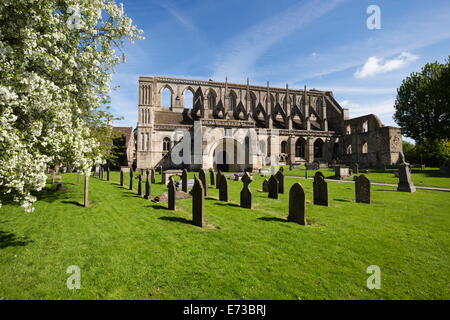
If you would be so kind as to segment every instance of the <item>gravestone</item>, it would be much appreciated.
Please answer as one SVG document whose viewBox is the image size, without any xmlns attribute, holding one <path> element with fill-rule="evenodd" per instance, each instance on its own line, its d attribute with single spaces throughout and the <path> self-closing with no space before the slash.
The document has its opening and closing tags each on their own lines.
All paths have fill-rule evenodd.
<svg viewBox="0 0 450 320">
<path fill-rule="evenodd" d="M 300 183 L 295 183 L 291 188 L 289 194 L 289 210 L 288 221 L 294 222 L 298 223 L 302 225 L 307 225 L 306 216 L 306 201 L 305 192 L 303 188 Z"/>
<path fill-rule="evenodd" d="M 147 177 L 145 185 L 145 193 L 144 198 L 148 200 L 150 200 L 151 196 L 151 186 L 148 174 Z"/>
<path fill-rule="evenodd" d="M 130 181 L 129 190 L 133 190 L 133 185 L 134 173 L 132 168 L 130 168 Z"/>
<path fill-rule="evenodd" d="M 210 178 L 210 182 L 211 186 L 215 186 L 215 176 L 214 171 L 211 167 L 209 170 Z"/>
<path fill-rule="evenodd" d="M 276 173 L 276 168 L 273 166 L 271 166 L 270 170 L 270 174 L 273 175 L 277 174 Z"/>
<path fill-rule="evenodd" d="M 205 171 L 202 169 L 200 169 L 199 172 L 199 178 L 202 183 L 203 188 L 204 192 L 204 196 L 207 196 L 208 189 L 206 175 Z M 194 184 L 195 186 L 195 181 Z"/>
<path fill-rule="evenodd" d="M 279 170 L 279 172 L 284 173 L 284 168 L 282 165 Z"/>
<path fill-rule="evenodd" d="M 263 186 L 262 187 L 263 192 L 268 192 L 269 190 L 269 184 L 267 179 L 266 178 L 263 182 Z"/>
<path fill-rule="evenodd" d="M 335 174 L 334 179 L 340 180 L 344 180 L 346 178 L 351 176 L 350 172 L 350 168 L 345 166 L 336 166 L 334 167 L 335 171 Z"/>
<path fill-rule="evenodd" d="M 106 170 L 107 170 L 107 181 L 110 181 L 110 167 L 108 166 Z"/>
<path fill-rule="evenodd" d="M 314 197 L 313 203 L 316 205 L 328 206 L 328 188 L 327 183 L 324 178 L 324 176 L 321 172 L 317 171 L 314 177 L 313 188 L 313 199 Z"/>
<path fill-rule="evenodd" d="M 249 185 L 252 181 L 252 179 L 250 175 L 246 172 L 245 172 L 241 179 L 243 183 L 243 188 L 240 193 L 240 205 L 243 209 L 244 208 L 252 209 L 253 207 L 252 202 L 253 204 L 253 195 L 249 187 Z"/>
<path fill-rule="evenodd" d="M 218 170 L 216 174 L 216 189 L 219 189 L 220 185 L 219 183 L 220 179 L 219 179 L 221 175 L 222 175 L 220 170 Z"/>
<path fill-rule="evenodd" d="M 124 184 L 124 174 L 123 170 L 120 170 L 120 186 L 122 186 L 123 188 Z"/>
<path fill-rule="evenodd" d="M 188 192 L 188 173 L 186 169 L 183 169 L 182 174 L 182 191 L 184 192 Z"/>
<path fill-rule="evenodd" d="M 221 201 L 228 202 L 228 184 L 227 180 L 225 176 L 221 174 L 218 178 L 217 184 L 219 188 L 219 200 Z"/>
<path fill-rule="evenodd" d="M 364 175 L 361 175 L 355 179 L 355 184 L 356 202 L 359 203 L 366 203 L 370 204 L 371 202 L 371 184 L 369 179 Z"/>
<path fill-rule="evenodd" d="M 142 174 L 140 174 L 138 180 L 138 196 L 142 196 L 143 195 L 142 184 Z"/>
<path fill-rule="evenodd" d="M 200 180 L 195 177 L 194 178 L 194 185 L 192 189 L 192 206 L 193 224 L 199 227 L 203 227 L 205 225 L 204 216 L 204 192 L 203 188 L 202 183 Z"/>
<path fill-rule="evenodd" d="M 155 184 L 156 182 L 155 174 L 155 170 L 154 169 L 150 169 L 151 184 Z"/>
<path fill-rule="evenodd" d="M 272 199 L 278 199 L 279 182 L 278 181 L 275 177 L 276 176 L 272 175 L 269 180 L 268 183 L 268 188 L 269 186 L 268 193 L 268 197 Z"/>
<path fill-rule="evenodd" d="M 351 169 L 353 174 L 359 174 L 359 164 L 357 163 L 353 164 L 350 166 L 350 170 Z"/>
<path fill-rule="evenodd" d="M 278 192 L 282 194 L 284 194 L 284 175 L 281 167 L 280 169 L 275 176 L 278 182 Z"/>
<path fill-rule="evenodd" d="M 172 178 L 172 177 L 169 178 L 168 189 L 168 209 L 171 210 L 175 210 L 176 208 L 176 189 L 175 184 Z"/>
<path fill-rule="evenodd" d="M 399 177 L 399 181 L 397 191 L 403 192 L 407 192 L 412 193 L 416 192 L 416 188 L 412 180 L 409 164 L 405 163 L 399 166 L 399 174 L 398 172 Z"/>
</svg>

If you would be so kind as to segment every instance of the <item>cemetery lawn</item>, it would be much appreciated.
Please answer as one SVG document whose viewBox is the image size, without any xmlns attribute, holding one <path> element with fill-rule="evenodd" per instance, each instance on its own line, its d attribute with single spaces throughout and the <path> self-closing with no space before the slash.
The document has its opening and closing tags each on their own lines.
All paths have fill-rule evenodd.
<svg viewBox="0 0 450 320">
<path fill-rule="evenodd" d="M 438 168 L 427 168 L 422 171 L 421 169 L 411 169 L 412 177 L 415 186 L 424 187 L 450 188 L 450 175 L 440 173 Z M 373 182 L 391 184 L 398 184 L 398 179 L 395 175 L 396 170 L 392 169 L 384 171 L 380 169 L 372 169 L 367 173 L 363 173 Z M 289 170 L 289 166 L 284 166 L 286 176 L 294 176 L 305 177 L 305 169 L 297 169 Z M 323 169 L 318 170 L 323 172 L 326 178 L 331 178 L 334 174 L 334 169 L 328 168 Z M 316 171 L 309 170 L 307 175 L 311 178 L 313 177 Z M 348 180 L 353 180 L 353 177 L 345 179 Z"/>
<path fill-rule="evenodd" d="M 39 193 L 35 212 L 30 214 L 11 204 L 4 204 L 0 211 L 0 299 L 226 299 L 449 299 L 450 262 L 450 198 L 448 193 L 419 190 L 416 194 L 400 193 L 390 187 L 372 186 L 372 205 L 354 203 L 354 184 L 329 183 L 330 207 L 307 205 L 308 227 L 286 222 L 288 211 L 288 189 L 297 180 L 305 187 L 308 201 L 312 201 L 312 180 L 286 178 L 286 193 L 277 200 L 267 199 L 267 194 L 260 192 L 263 178 L 257 176 L 250 186 L 254 194 L 254 210 L 238 208 L 241 182 L 229 181 L 230 203 L 219 203 L 217 189 L 210 188 L 205 204 L 206 217 L 209 227 L 202 229 L 191 225 L 191 199 L 177 201 L 177 211 L 166 211 L 166 203 L 156 204 L 137 197 L 136 193 L 120 187 L 118 172 L 113 172 L 111 182 L 90 178 L 91 208 L 81 207 L 83 184 L 77 184 L 77 174 L 63 174 L 63 180 L 66 191 L 55 192 L 48 190 Z M 381 289 L 371 291 L 366 286 L 366 268 L 374 264 L 381 268 Z M 66 288 L 67 268 L 73 264 L 81 268 L 81 289 L 72 291 Z M 164 185 L 152 185 L 152 195 L 158 195 L 167 189 Z"/>
</svg>

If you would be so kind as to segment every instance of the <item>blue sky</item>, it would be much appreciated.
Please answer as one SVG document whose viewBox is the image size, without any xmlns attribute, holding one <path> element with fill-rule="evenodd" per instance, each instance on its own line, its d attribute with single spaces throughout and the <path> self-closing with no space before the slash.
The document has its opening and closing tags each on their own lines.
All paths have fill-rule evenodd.
<svg viewBox="0 0 450 320">
<path fill-rule="evenodd" d="M 385 125 L 396 125 L 392 118 L 396 91 L 402 80 L 412 72 L 419 71 L 424 64 L 433 61 L 444 61 L 450 54 L 450 0 L 421 1 L 399 0 L 372 1 L 358 0 L 248 0 L 244 1 L 190 0 L 167 1 L 139 0 L 123 1 L 125 11 L 139 28 L 143 29 L 146 39 L 125 46 L 127 62 L 118 67 L 112 83 L 121 87 L 112 93 L 112 107 L 115 114 L 125 118 L 115 124 L 135 126 L 137 121 L 137 80 L 140 75 L 163 75 L 224 81 L 226 75 L 230 81 L 245 83 L 247 76 L 252 84 L 264 84 L 268 81 L 275 86 L 284 86 L 287 82 L 290 88 L 311 88 L 331 90 L 343 107 L 349 108 L 351 117 L 372 113 L 379 115 Z M 369 16 L 366 11 L 369 5 L 378 5 L 381 10 L 381 30 L 368 30 L 366 23 Z"/>
</svg>

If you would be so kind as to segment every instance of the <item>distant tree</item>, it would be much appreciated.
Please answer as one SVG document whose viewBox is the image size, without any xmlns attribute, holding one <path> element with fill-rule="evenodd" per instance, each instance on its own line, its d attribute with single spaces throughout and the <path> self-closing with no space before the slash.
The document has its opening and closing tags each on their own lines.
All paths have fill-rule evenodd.
<svg viewBox="0 0 450 320">
<path fill-rule="evenodd" d="M 426 141 L 434 146 L 439 141 L 446 140 L 450 140 L 450 56 L 444 65 L 438 62 L 430 63 L 424 66 L 421 72 L 412 74 L 404 80 L 401 86 L 397 91 L 397 98 L 394 106 L 396 111 L 394 115 L 394 119 L 401 128 L 404 135 L 413 139 L 421 144 Z"/>
</svg>

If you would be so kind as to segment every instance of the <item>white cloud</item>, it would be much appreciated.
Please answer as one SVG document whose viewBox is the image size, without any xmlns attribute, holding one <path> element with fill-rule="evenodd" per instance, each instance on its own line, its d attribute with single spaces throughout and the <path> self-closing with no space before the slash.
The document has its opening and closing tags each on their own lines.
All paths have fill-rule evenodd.
<svg viewBox="0 0 450 320">
<path fill-rule="evenodd" d="M 192 31 L 197 31 L 197 28 L 189 18 L 180 10 L 174 5 L 170 2 L 164 2 L 166 3 L 161 3 L 160 6 L 165 9 L 182 24 L 188 29 Z"/>
<path fill-rule="evenodd" d="M 380 58 L 373 56 L 368 59 L 361 69 L 357 70 L 355 74 L 354 74 L 356 78 L 361 79 L 375 76 L 376 75 L 389 72 L 395 70 L 401 69 L 407 66 L 419 58 L 417 56 L 408 52 L 402 52 L 399 56 L 390 60 L 384 60 Z"/>
</svg>

